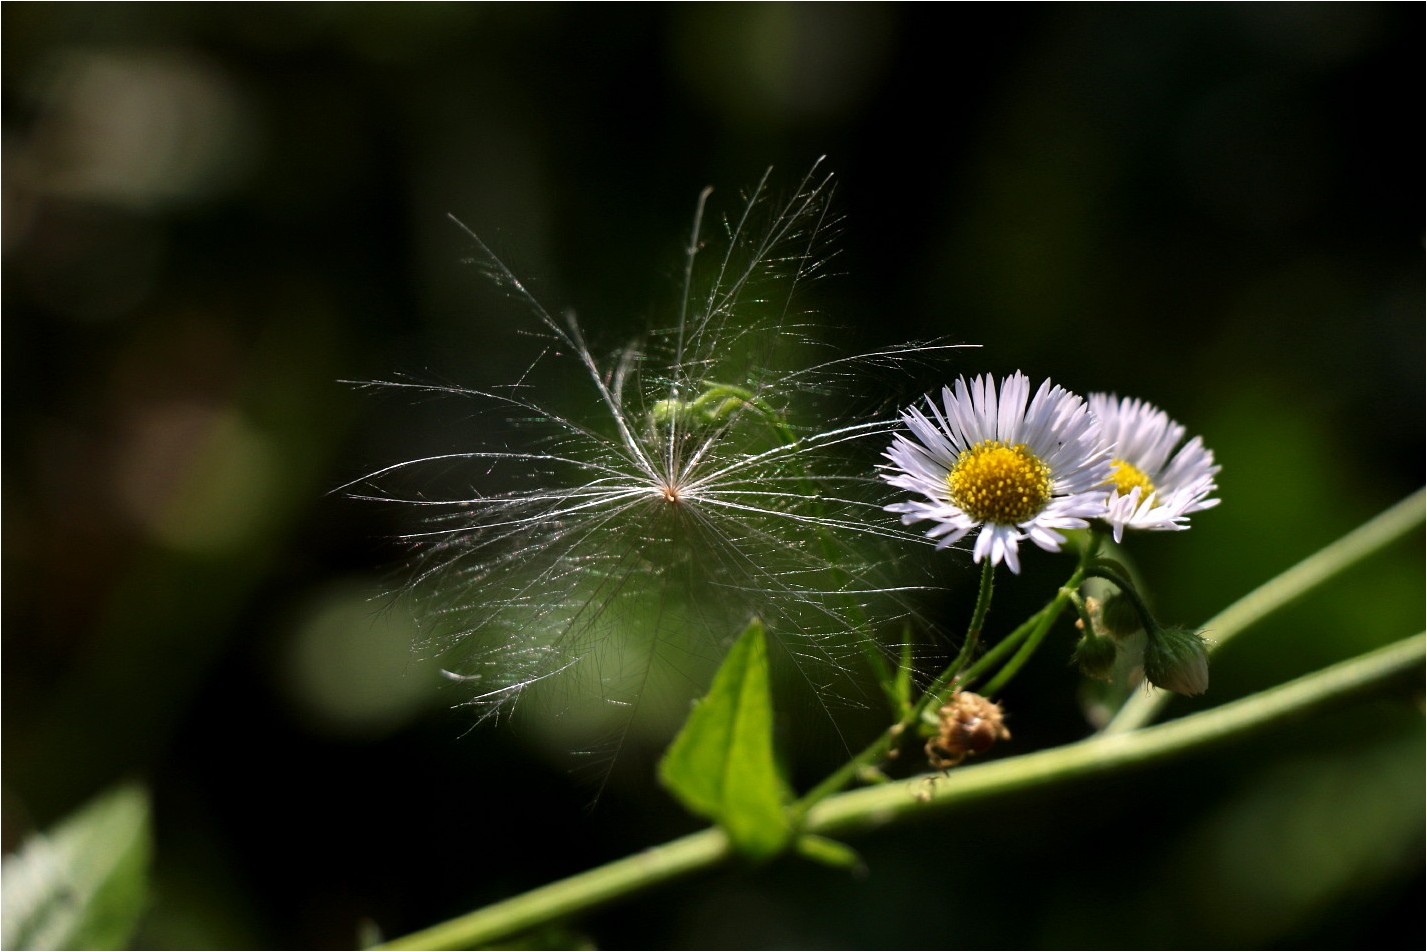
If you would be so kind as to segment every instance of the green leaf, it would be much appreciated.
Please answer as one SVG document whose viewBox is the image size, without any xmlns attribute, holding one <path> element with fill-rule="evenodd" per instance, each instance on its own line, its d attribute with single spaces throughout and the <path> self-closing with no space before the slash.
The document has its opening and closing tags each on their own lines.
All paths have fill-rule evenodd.
<svg viewBox="0 0 1427 952">
<path fill-rule="evenodd" d="M 721 824 L 737 850 L 754 860 L 768 858 L 783 850 L 792 832 L 785 809 L 785 789 L 775 765 L 772 740 L 772 708 L 766 640 L 763 622 L 755 617 L 741 635 L 718 670 L 708 695 L 698 704 L 662 759 L 658 772 L 664 785 L 691 811 Z"/>
<path fill-rule="evenodd" d="M 58 824 L 49 834 L 31 834 L 18 853 L 4 858 L 0 890 L 0 944 L 9 949 L 114 949 L 126 946 L 137 925 L 147 899 L 147 878 L 151 846 L 148 796 L 141 787 L 123 786 L 106 792 Z"/>
<path fill-rule="evenodd" d="M 851 847 L 839 841 L 813 834 L 804 834 L 799 836 L 795 844 L 797 852 L 804 857 L 827 866 L 859 872 L 865 872 L 865 867 L 859 854 Z"/>
</svg>

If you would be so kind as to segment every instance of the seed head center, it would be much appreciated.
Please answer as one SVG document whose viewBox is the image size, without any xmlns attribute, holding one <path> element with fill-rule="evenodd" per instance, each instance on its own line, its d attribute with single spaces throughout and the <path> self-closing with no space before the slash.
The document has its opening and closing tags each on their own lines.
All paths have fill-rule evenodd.
<svg viewBox="0 0 1427 952">
<path fill-rule="evenodd" d="M 1118 458 L 1112 460 L 1112 475 L 1108 482 L 1120 496 L 1127 496 L 1137 487 L 1141 490 L 1140 503 L 1150 500 L 1155 491 L 1154 483 L 1144 471 L 1129 462 Z"/>
<path fill-rule="evenodd" d="M 1033 519 L 1051 500 L 1051 469 L 1023 444 L 1010 444 L 997 440 L 986 440 L 961 451 L 947 477 L 951 501 L 977 521 L 1004 524 L 1018 524 Z"/>
</svg>

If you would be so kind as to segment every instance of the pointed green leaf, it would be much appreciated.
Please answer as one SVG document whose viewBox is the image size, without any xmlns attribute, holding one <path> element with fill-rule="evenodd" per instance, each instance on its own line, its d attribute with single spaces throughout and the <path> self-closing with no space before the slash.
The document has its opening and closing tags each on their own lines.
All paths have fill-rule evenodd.
<svg viewBox="0 0 1427 952">
<path fill-rule="evenodd" d="M 799 836 L 795 844 L 797 852 L 807 859 L 835 868 L 864 872 L 866 868 L 859 854 L 851 847 L 839 841 L 813 834 L 804 834 Z"/>
<path fill-rule="evenodd" d="M 754 859 L 770 858 L 785 846 L 791 833 L 784 805 L 784 786 L 778 774 L 773 751 L 772 704 L 764 623 L 755 618 L 740 636 L 719 669 L 707 696 L 698 704 L 662 759 L 659 770 L 662 783 L 692 811 L 722 825 L 737 850 Z"/>
<path fill-rule="evenodd" d="M 146 903 L 150 842 L 148 795 L 139 787 L 126 786 L 110 790 L 58 824 L 49 834 L 31 835 L 16 854 L 4 858 L 0 896 L 0 941 L 4 948 L 45 949 L 112 949 L 126 947 Z"/>
</svg>

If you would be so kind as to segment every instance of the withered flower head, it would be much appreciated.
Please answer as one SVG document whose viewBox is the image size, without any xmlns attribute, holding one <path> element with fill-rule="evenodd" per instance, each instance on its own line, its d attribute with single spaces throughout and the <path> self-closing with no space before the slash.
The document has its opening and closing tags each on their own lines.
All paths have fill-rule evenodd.
<svg viewBox="0 0 1427 952">
<path fill-rule="evenodd" d="M 939 733 L 927 742 L 926 751 L 931 766 L 936 769 L 946 769 L 957 765 L 968 755 L 983 753 L 991 748 L 997 741 L 1009 740 L 1011 736 L 1003 721 L 1001 706 L 971 691 L 958 691 L 939 710 Z"/>
</svg>

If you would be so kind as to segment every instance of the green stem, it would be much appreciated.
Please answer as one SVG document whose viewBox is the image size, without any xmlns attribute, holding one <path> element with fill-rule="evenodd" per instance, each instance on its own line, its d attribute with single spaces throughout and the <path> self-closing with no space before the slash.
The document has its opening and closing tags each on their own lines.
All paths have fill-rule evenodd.
<svg viewBox="0 0 1427 952">
<path fill-rule="evenodd" d="M 1200 629 L 1213 639 L 1212 650 L 1221 647 L 1233 637 L 1274 612 L 1306 595 L 1348 568 L 1406 535 L 1424 522 L 1424 502 L 1427 498 L 1427 490 L 1421 489 L 1326 547 L 1316 552 L 1246 595 L 1207 621 Z M 1109 734 L 1134 730 L 1153 720 L 1172 695 L 1156 687 L 1133 694 L 1102 731 Z"/>
<path fill-rule="evenodd" d="M 915 705 L 903 711 L 900 719 L 863 750 L 802 797 L 793 808 L 795 821 L 820 801 L 844 788 L 865 768 L 880 762 L 896 744 L 907 729 L 918 721 L 922 715 L 954 681 L 974 652 L 989 609 L 993 588 L 994 567 L 989 559 L 984 562 L 977 598 L 962 648 L 954 660 L 932 683 Z"/>
<path fill-rule="evenodd" d="M 712 827 L 533 890 L 417 932 L 372 947 L 376 949 L 466 949 L 478 947 L 564 917 L 590 909 L 691 872 L 716 865 L 733 855 L 728 839 L 721 829 Z"/>
<path fill-rule="evenodd" d="M 931 683 L 903 722 L 905 726 L 916 722 L 924 711 L 940 703 L 948 688 L 955 683 L 964 666 L 974 653 L 990 605 L 994 567 L 989 559 L 983 563 L 982 576 L 977 599 L 962 648 L 954 659 Z"/>
<path fill-rule="evenodd" d="M 1029 635 L 1013 657 L 980 692 L 989 699 L 999 693 L 1035 652 L 1070 600 L 1070 596 L 1076 592 L 1086 576 L 1087 570 L 1099 548 L 1100 536 L 1092 535 L 1083 549 L 1077 569 L 1048 605 L 1034 617 L 1035 621 Z"/>
<path fill-rule="evenodd" d="M 910 724 L 914 722 L 923 708 L 920 703 L 894 725 L 883 732 L 873 742 L 831 774 L 796 802 L 791 809 L 793 825 L 797 827 L 801 822 L 801 818 L 818 803 L 839 792 L 854 780 L 863 769 L 880 763 L 897 743 Z"/>
<path fill-rule="evenodd" d="M 1050 604 L 1037 615 L 1035 624 L 1019 649 L 1007 664 L 979 692 L 989 698 L 994 698 L 1023 666 L 1036 651 L 1068 602 L 1068 593 L 1083 580 L 1083 573 L 1077 572 L 1066 587 L 1061 588 Z"/>
<path fill-rule="evenodd" d="M 1081 742 L 1054 749 L 958 769 L 950 774 L 932 775 L 828 797 L 809 812 L 803 830 L 810 833 L 846 835 L 914 815 L 981 798 L 1146 763 L 1242 735 L 1312 709 L 1332 705 L 1353 694 L 1421 668 L 1427 653 L 1427 638 L 1420 634 L 1250 697 L 1162 725 L 1122 735 L 1097 735 Z M 537 926 L 586 911 L 678 877 L 719 864 L 732 856 L 726 836 L 711 828 L 613 862 L 382 945 L 378 949 L 458 949 L 486 945 Z"/>
<path fill-rule="evenodd" d="M 1019 626 L 990 649 L 964 672 L 961 683 L 968 686 L 974 683 L 988 669 L 999 663 L 1016 649 L 1036 626 L 1042 615 L 1054 606 L 1053 601 L 1027 619 Z"/>
<path fill-rule="evenodd" d="M 1129 601 L 1146 633 L 1153 633 L 1159 626 L 1148 606 L 1130 581 L 1112 567 L 1094 562 L 1087 570 L 1087 576 L 1100 578 L 1112 583 L 1123 597 Z"/>
<path fill-rule="evenodd" d="M 1094 637 L 1098 635 L 1094 626 L 1094 620 L 1085 601 L 1080 595 L 1078 591 L 1071 589 L 1068 595 L 1069 601 L 1076 612 L 1086 637 Z"/>
<path fill-rule="evenodd" d="M 934 697 L 952 683 L 975 654 L 989 609 L 993 591 L 994 565 L 989 558 L 984 560 L 977 598 L 961 650 L 952 662 L 933 683 L 927 694 Z"/>
<path fill-rule="evenodd" d="M 1418 670 L 1427 658 L 1427 634 L 1421 633 L 1246 698 L 1164 724 L 1121 735 L 1097 734 L 1081 742 L 1001 760 L 960 767 L 950 773 L 860 789 L 827 800 L 810 813 L 804 829 L 824 835 L 846 835 L 938 807 L 1141 764 L 1242 735 L 1314 709 L 1332 706 L 1345 698 Z"/>
<path fill-rule="evenodd" d="M 701 410 L 706 402 L 722 401 L 724 406 L 712 412 L 716 420 L 724 416 L 741 405 L 747 406 L 758 412 L 769 426 L 785 443 L 790 445 L 797 442 L 798 438 L 781 414 L 748 389 L 729 384 L 714 384 L 690 404 L 691 409 Z"/>
</svg>

